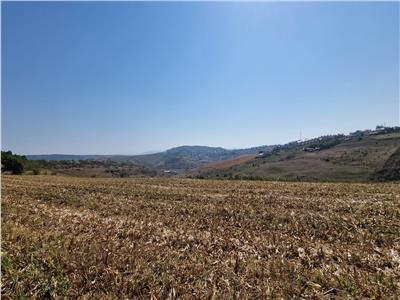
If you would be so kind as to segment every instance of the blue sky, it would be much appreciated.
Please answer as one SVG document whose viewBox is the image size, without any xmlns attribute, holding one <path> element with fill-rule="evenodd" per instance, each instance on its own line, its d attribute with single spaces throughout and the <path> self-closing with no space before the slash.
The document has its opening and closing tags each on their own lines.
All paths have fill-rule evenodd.
<svg viewBox="0 0 400 300">
<path fill-rule="evenodd" d="M 315 3 L 243 3 L 238 2 L 204 3 L 74 2 L 70 3 L 50 2 L 32 3 L 2 2 L 2 148 L 25 154 L 56 153 L 83 154 L 135 154 L 182 145 L 204 145 L 236 148 L 288 142 L 303 137 L 309 138 L 325 134 L 346 133 L 357 129 L 372 128 L 378 124 L 399 125 L 399 3 Z"/>
</svg>

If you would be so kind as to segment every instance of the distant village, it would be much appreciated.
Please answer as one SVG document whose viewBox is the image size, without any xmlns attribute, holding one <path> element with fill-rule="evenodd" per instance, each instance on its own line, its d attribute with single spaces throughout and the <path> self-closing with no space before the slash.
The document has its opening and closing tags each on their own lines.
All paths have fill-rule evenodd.
<svg viewBox="0 0 400 300">
<path fill-rule="evenodd" d="M 287 143 L 287 144 L 275 146 L 271 151 L 259 151 L 257 158 L 262 158 L 268 155 L 273 154 L 277 154 L 280 150 L 300 149 L 305 152 L 315 152 L 332 147 L 344 141 L 349 141 L 353 139 L 361 139 L 370 136 L 383 134 L 400 132 L 400 126 L 389 127 L 381 125 L 379 125 L 373 130 L 368 129 L 364 130 L 359 130 L 352 132 L 347 135 L 342 134 L 330 135 L 321 136 L 316 138 L 311 139 L 299 140 Z"/>
</svg>

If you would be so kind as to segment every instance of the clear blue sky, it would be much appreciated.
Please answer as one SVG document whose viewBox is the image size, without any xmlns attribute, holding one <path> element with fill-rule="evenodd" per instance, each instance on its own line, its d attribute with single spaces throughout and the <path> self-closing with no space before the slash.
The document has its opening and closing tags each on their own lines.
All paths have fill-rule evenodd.
<svg viewBox="0 0 400 300">
<path fill-rule="evenodd" d="M 49 2 L 34 3 L 2 2 L 2 148 L 25 154 L 54 153 L 83 154 L 132 154 L 184 145 L 204 145 L 234 148 L 289 142 L 303 136 L 308 138 L 331 133 L 346 133 L 358 129 L 373 128 L 376 124 L 399 125 L 399 3 L 201 3 L 75 2 L 71 3 Z"/>
</svg>

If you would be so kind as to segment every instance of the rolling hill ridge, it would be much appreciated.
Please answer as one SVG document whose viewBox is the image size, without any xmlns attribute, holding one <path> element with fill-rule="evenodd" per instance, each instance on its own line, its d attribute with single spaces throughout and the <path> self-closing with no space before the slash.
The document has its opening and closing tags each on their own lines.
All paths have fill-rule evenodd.
<svg viewBox="0 0 400 300">
<path fill-rule="evenodd" d="M 358 130 L 348 135 L 340 134 L 323 136 L 303 141 L 296 141 L 281 145 L 261 146 L 251 148 L 230 150 L 219 147 L 197 146 L 182 146 L 169 149 L 165 151 L 151 154 L 135 155 L 27 155 L 29 160 L 47 160 L 57 169 L 73 168 L 74 172 L 68 171 L 68 174 L 92 174 L 92 176 L 143 176 L 171 176 L 205 178 L 255 179 L 270 180 L 340 181 L 397 180 L 400 142 L 400 127 L 389 127 L 377 126 L 376 130 Z M 97 168 L 102 171 L 92 171 Z M 93 169 L 88 173 L 87 168 Z"/>
</svg>

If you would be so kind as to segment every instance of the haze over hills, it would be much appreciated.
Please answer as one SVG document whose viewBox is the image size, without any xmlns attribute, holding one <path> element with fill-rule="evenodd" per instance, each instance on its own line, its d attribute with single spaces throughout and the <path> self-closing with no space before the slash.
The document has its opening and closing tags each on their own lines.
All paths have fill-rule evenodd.
<svg viewBox="0 0 400 300">
<path fill-rule="evenodd" d="M 106 159 L 109 157 L 114 157 L 111 155 L 84 155 L 64 154 L 39 154 L 37 155 L 26 155 L 26 157 L 30 160 L 40 160 L 53 161 L 74 160 L 81 160 L 100 159 Z"/>
</svg>

